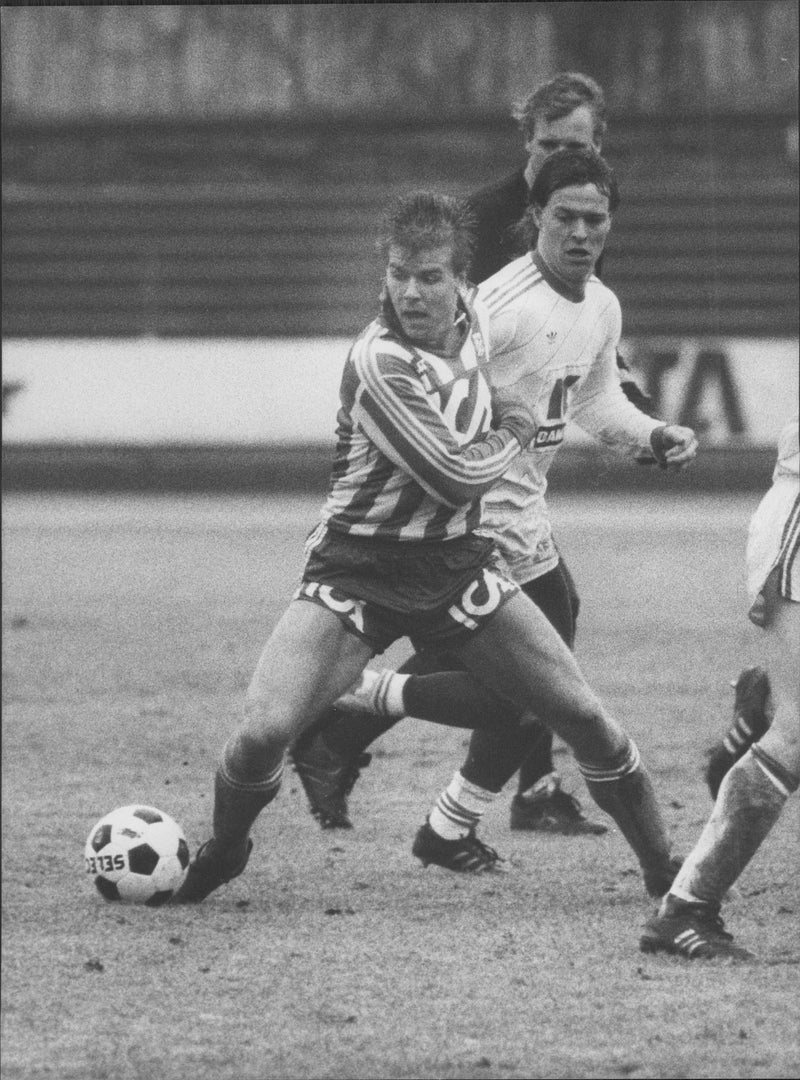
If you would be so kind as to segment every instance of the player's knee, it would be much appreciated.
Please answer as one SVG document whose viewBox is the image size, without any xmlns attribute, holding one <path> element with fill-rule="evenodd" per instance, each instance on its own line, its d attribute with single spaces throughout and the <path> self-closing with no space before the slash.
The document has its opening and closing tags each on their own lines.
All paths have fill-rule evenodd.
<svg viewBox="0 0 800 1080">
<path fill-rule="evenodd" d="M 265 748 L 279 745 L 288 746 L 295 734 L 293 717 L 276 705 L 274 698 L 259 693 L 257 687 L 251 685 L 244 702 L 244 719 L 239 732 L 240 740 L 257 753 Z"/>
</svg>

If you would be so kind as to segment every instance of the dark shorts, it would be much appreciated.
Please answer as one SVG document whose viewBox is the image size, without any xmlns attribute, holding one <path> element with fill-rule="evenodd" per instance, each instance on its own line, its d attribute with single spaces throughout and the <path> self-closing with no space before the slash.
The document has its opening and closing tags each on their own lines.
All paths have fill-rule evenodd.
<svg viewBox="0 0 800 1080">
<path fill-rule="evenodd" d="M 401 637 L 409 637 L 416 649 L 443 649 L 480 630 L 520 588 L 497 565 L 491 540 L 474 536 L 432 544 L 353 538 L 317 529 L 307 543 L 307 560 L 300 585 L 293 599 L 313 602 L 333 612 L 348 630 L 380 653 Z"/>
</svg>

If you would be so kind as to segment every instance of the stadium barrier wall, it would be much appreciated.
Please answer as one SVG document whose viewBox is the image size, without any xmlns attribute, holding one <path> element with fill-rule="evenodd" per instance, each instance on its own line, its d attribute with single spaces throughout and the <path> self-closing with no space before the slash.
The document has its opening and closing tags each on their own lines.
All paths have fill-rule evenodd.
<svg viewBox="0 0 800 1080">
<path fill-rule="evenodd" d="M 334 444 L 339 379 L 350 341 L 344 338 L 228 340 L 144 339 L 130 340 L 9 340 L 4 343 L 3 487 L 7 488 L 267 489 L 324 486 Z M 694 426 L 705 450 L 692 483 L 714 487 L 760 486 L 769 476 L 777 431 L 797 404 L 798 342 L 792 339 L 746 339 L 632 338 L 622 344 L 638 382 L 651 395 L 657 415 Z M 647 470 L 634 469 L 572 427 L 559 460 L 562 484 L 637 486 Z"/>
</svg>

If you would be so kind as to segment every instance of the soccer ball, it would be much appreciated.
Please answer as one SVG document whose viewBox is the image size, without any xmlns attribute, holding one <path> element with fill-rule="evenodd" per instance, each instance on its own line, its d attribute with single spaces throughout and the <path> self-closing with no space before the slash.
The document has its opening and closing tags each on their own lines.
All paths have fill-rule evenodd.
<svg viewBox="0 0 800 1080">
<path fill-rule="evenodd" d="M 189 859 L 189 849 L 181 828 L 169 815 L 151 806 L 134 804 L 118 808 L 101 818 L 91 830 L 85 846 L 85 868 L 101 895 L 108 901 L 120 901 L 158 906 L 167 902 L 185 880 Z"/>
</svg>

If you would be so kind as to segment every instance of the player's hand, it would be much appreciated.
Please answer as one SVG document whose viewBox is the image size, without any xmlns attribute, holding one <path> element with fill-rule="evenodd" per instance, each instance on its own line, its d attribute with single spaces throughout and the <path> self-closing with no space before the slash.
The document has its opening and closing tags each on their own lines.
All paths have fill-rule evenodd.
<svg viewBox="0 0 800 1080">
<path fill-rule="evenodd" d="M 689 428 L 676 425 L 665 425 L 654 430 L 650 437 L 651 446 L 655 457 L 661 468 L 666 469 L 671 468 L 682 469 L 692 462 L 696 455 L 698 447 L 698 441 L 693 430 Z"/>
<path fill-rule="evenodd" d="M 502 387 L 491 387 L 492 411 L 495 428 L 503 427 L 511 431 L 522 447 L 526 448 L 536 434 L 537 424 L 531 407 L 526 400 L 525 394 L 519 389 L 524 380 L 520 382 Z"/>
</svg>

